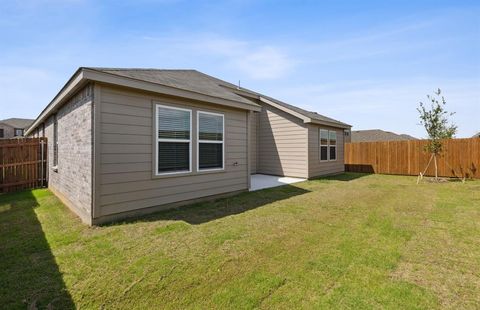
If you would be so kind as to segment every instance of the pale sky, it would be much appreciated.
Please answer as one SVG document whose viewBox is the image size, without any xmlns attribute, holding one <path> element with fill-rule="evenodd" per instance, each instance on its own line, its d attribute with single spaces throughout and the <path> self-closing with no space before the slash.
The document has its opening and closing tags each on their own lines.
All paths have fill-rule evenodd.
<svg viewBox="0 0 480 310">
<path fill-rule="evenodd" d="M 298 106 L 352 124 L 353 130 L 377 128 L 424 137 L 424 131 L 418 124 L 417 104 L 437 88 L 441 88 L 447 100 L 447 110 L 456 112 L 452 120 L 459 126 L 458 137 L 469 137 L 480 130 L 480 2 L 474 1 L 215 1 L 138 0 L 96 1 L 90 0 L 26 0 L 0 2 L 0 92 L 0 119 L 12 117 L 35 118 L 79 66 L 128 67 L 195 69 L 236 84 L 240 79 L 243 86 Z"/>
</svg>

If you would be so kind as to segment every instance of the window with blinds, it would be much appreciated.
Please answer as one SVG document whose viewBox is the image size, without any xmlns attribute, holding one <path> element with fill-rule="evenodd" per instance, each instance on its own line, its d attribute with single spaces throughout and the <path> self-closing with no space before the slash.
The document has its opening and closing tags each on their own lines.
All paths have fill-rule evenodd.
<svg viewBox="0 0 480 310">
<path fill-rule="evenodd" d="M 177 108 L 158 105 L 156 106 L 157 150 L 157 175 L 191 172 L 191 110 Z"/>
<path fill-rule="evenodd" d="M 224 168 L 224 116 L 225 115 L 207 112 L 198 112 L 198 170 L 215 170 Z"/>
</svg>

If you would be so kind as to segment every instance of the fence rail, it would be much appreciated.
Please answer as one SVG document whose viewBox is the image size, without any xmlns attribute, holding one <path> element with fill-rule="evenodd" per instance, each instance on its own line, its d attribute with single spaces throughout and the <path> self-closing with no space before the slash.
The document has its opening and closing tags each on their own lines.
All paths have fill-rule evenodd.
<svg viewBox="0 0 480 310">
<path fill-rule="evenodd" d="M 428 141 L 426 140 L 409 140 L 405 141 L 371 142 L 364 142 L 346 143 L 345 148 L 345 167 L 346 171 L 386 174 L 407 175 L 417 175 L 425 170 L 427 166 L 431 156 L 424 148 Z M 472 138 L 470 139 L 449 139 L 444 141 L 443 151 L 438 161 L 438 168 L 439 176 L 450 177 L 480 178 L 480 138 Z M 433 176 L 435 173 L 433 162 L 427 170 L 425 175 Z"/>
<path fill-rule="evenodd" d="M 47 138 L 23 138 L 21 139 L 12 139 L 0 140 L 0 192 L 10 192 L 33 188 L 43 187 L 47 185 Z"/>
</svg>

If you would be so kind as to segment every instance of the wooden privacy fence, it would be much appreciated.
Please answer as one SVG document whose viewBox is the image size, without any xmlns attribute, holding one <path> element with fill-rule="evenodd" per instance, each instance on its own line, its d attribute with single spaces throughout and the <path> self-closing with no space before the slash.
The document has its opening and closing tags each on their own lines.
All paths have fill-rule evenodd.
<svg viewBox="0 0 480 310">
<path fill-rule="evenodd" d="M 42 187 L 47 185 L 47 138 L 23 138 L 21 139 L 12 139 L 0 140 L 0 192 L 11 192 L 26 189 Z"/>
<path fill-rule="evenodd" d="M 371 173 L 405 175 L 418 175 L 425 170 L 432 155 L 423 149 L 429 140 L 409 140 L 405 141 L 367 142 L 345 143 L 345 167 L 346 171 Z M 472 138 L 470 139 L 449 139 L 444 141 L 443 151 L 438 161 L 438 170 L 439 176 L 448 177 L 453 177 L 480 178 L 480 138 Z M 432 161 L 425 175 L 433 176 L 435 173 L 434 166 Z"/>
</svg>

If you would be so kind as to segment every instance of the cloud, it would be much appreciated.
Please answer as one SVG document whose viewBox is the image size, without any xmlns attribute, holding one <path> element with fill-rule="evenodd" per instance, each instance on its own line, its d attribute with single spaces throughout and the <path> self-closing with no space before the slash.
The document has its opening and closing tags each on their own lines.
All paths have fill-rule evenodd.
<svg viewBox="0 0 480 310">
<path fill-rule="evenodd" d="M 188 36 L 180 38 L 144 36 L 143 39 L 166 47 L 176 53 L 181 52 L 187 55 L 195 55 L 217 60 L 216 64 L 231 70 L 238 71 L 253 79 L 277 79 L 287 76 L 295 66 L 296 62 L 286 52 L 283 48 L 269 44 L 264 44 L 220 37 L 200 34 L 195 36 Z"/>
<path fill-rule="evenodd" d="M 0 67 L 0 89 L 2 89 L 2 96 L 0 112 L 0 119 L 12 117 L 21 117 L 32 118 L 37 117 L 39 110 L 32 107 L 41 107 L 46 105 L 60 88 L 64 81 L 61 80 L 65 77 L 59 77 L 48 71 L 36 68 L 18 67 Z"/>
</svg>

